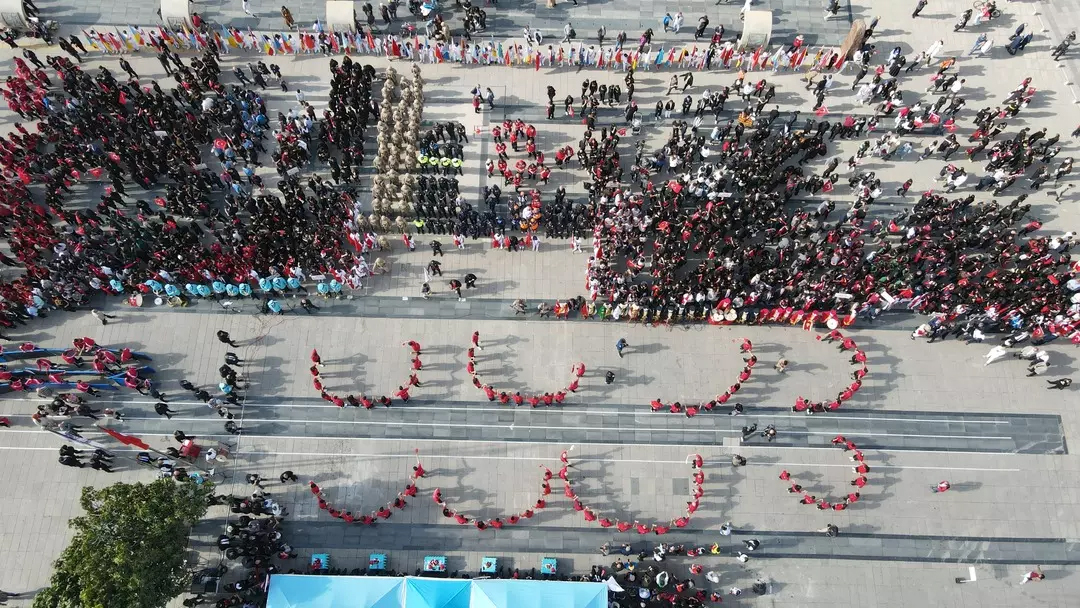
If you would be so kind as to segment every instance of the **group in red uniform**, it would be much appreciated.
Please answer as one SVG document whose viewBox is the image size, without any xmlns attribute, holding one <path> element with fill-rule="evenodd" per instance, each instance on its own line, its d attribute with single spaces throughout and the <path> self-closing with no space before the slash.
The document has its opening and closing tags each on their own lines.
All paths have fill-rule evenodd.
<svg viewBox="0 0 1080 608">
<path fill-rule="evenodd" d="M 715 398 L 700 405 L 683 405 L 677 401 L 667 404 L 658 398 L 650 402 L 650 411 L 657 412 L 666 409 L 670 413 L 684 415 L 689 418 L 697 415 L 700 411 L 711 412 L 718 406 L 724 406 L 741 388 L 743 383 L 751 379 L 752 371 L 758 360 L 757 356 L 753 354 L 753 345 L 749 339 L 744 338 L 740 347 L 740 352 L 749 356 L 743 359 L 745 364 L 737 377 L 737 381 L 733 384 L 723 393 L 717 394 Z"/>
<path fill-rule="evenodd" d="M 852 382 L 848 387 L 840 391 L 835 398 L 827 402 L 812 402 L 801 396 L 797 397 L 792 409 L 796 412 L 803 412 L 810 415 L 838 410 L 842 403 L 852 398 L 861 387 L 863 379 L 868 372 L 866 353 L 860 349 L 852 338 L 844 336 L 839 330 L 835 329 L 823 337 L 819 335 L 816 339 L 829 343 L 840 342 L 838 348 L 841 352 L 854 351 L 849 362 L 857 367 L 850 375 Z"/>
<path fill-rule="evenodd" d="M 407 498 L 415 497 L 418 491 L 416 483 L 426 472 L 417 454 L 417 464 L 413 467 L 406 486 L 394 499 L 367 515 L 356 515 L 351 511 L 337 508 L 328 501 L 319 486 L 313 481 L 309 481 L 309 489 L 318 502 L 319 508 L 327 512 L 330 516 L 341 520 L 348 524 L 357 523 L 368 525 L 374 525 L 380 519 L 389 519 L 392 515 L 394 509 L 403 510 L 407 505 Z"/>
<path fill-rule="evenodd" d="M 787 470 L 782 470 L 778 478 L 790 485 L 787 492 L 800 495 L 799 502 L 805 505 L 816 505 L 819 510 L 827 510 L 842 511 L 860 499 L 860 491 L 868 482 L 866 475 L 871 469 L 865 462 L 863 454 L 855 444 L 842 435 L 838 435 L 832 439 L 832 444 L 838 446 L 846 452 L 851 452 L 851 460 L 857 464 L 852 468 L 857 476 L 849 484 L 857 488 L 841 499 L 819 499 L 805 491 L 803 487 L 795 481 Z"/>
<path fill-rule="evenodd" d="M 321 371 L 323 364 L 321 357 L 317 349 L 313 349 L 310 356 L 312 364 L 309 369 L 314 389 L 320 393 L 321 398 L 340 408 L 348 406 L 372 409 L 378 404 L 389 408 L 392 404 L 394 399 L 384 394 L 375 400 L 361 392 L 359 396 L 350 393 L 342 397 L 327 390 L 323 382 Z M 422 369 L 422 363 L 419 357 L 421 353 L 421 345 L 414 340 L 403 342 L 402 346 L 408 347 L 412 356 L 411 363 L 412 371 L 407 381 L 403 384 L 398 386 L 393 395 L 404 403 L 408 402 L 410 398 L 410 390 L 414 387 L 421 387 L 421 382 L 416 372 Z"/>
<path fill-rule="evenodd" d="M 467 353 L 466 371 L 470 374 L 473 386 L 483 392 L 489 401 L 497 401 L 502 404 L 519 406 L 528 403 L 532 408 L 562 404 L 570 393 L 576 392 L 579 387 L 580 381 L 586 370 L 584 363 L 576 363 L 572 368 L 573 377 L 565 388 L 551 392 L 546 392 L 541 394 L 523 395 L 518 390 L 512 393 L 505 391 L 496 391 L 495 387 L 482 381 L 478 373 L 476 350 L 483 350 L 479 345 L 479 332 L 474 332 Z"/>
</svg>

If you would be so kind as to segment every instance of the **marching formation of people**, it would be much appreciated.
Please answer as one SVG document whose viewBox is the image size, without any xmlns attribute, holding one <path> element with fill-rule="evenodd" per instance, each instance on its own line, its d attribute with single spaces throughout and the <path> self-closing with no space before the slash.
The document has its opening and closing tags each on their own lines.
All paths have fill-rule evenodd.
<svg viewBox="0 0 1080 608">
<path fill-rule="evenodd" d="M 117 349 L 102 347 L 88 336 L 73 339 L 70 349 L 48 349 L 28 342 L 5 354 L 8 363 L 0 364 L 0 392 L 32 392 L 47 402 L 38 404 L 30 420 L 40 428 L 80 439 L 84 427 L 73 420 L 82 417 L 92 422 L 106 418 L 122 420 L 123 414 L 112 408 L 93 408 L 90 401 L 91 397 L 100 397 L 107 391 L 130 389 L 164 402 L 169 398 L 158 389 L 149 377 L 155 370 L 142 362 L 148 357 L 126 347 Z M 61 453 L 60 464 L 81 468 L 88 465 L 97 470 L 111 472 L 109 461 L 113 456 L 106 452 L 91 451 L 92 457 L 90 463 L 83 463 L 78 459 L 81 452 Z M 33 367 L 13 367 L 20 360 L 33 361 Z"/>
<path fill-rule="evenodd" d="M 269 576 L 285 572 L 276 560 L 286 561 L 297 558 L 298 554 L 285 539 L 283 532 L 286 512 L 279 508 L 272 509 L 264 506 L 268 503 L 276 505 L 262 488 L 262 479 L 257 475 L 248 475 L 248 480 L 255 488 L 251 497 L 219 496 L 214 499 L 227 499 L 231 512 L 237 516 L 217 538 L 217 547 L 223 552 L 226 559 L 240 562 L 244 569 L 242 577 L 221 585 L 220 592 L 227 595 L 216 600 L 199 593 L 182 601 L 184 606 L 192 607 L 211 602 L 219 608 L 250 605 L 261 605 L 265 600 Z M 221 577 L 228 568 L 222 563 L 211 570 L 211 574 Z M 282 484 L 296 479 L 294 475 L 287 470 L 281 477 Z"/>
</svg>

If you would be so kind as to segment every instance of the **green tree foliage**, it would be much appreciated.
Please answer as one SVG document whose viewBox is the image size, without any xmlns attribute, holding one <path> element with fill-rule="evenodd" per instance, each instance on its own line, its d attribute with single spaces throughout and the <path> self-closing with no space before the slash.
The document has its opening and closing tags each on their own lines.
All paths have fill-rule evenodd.
<svg viewBox="0 0 1080 608">
<path fill-rule="evenodd" d="M 190 578 L 183 564 L 190 529 L 205 514 L 213 483 L 199 485 L 188 481 L 178 483 L 170 479 L 160 479 L 148 484 L 119 483 L 100 489 L 83 487 L 80 503 L 86 514 L 70 520 L 69 524 L 75 531 L 74 538 L 56 562 L 50 584 L 35 597 L 33 608 L 161 608 L 187 588 Z"/>
</svg>

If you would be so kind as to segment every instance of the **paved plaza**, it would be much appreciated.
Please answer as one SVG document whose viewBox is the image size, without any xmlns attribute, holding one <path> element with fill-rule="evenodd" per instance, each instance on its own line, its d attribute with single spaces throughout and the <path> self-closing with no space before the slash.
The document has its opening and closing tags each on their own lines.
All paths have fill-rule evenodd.
<svg viewBox="0 0 1080 608">
<path fill-rule="evenodd" d="M 615 561 L 598 553 L 603 542 L 650 550 L 655 541 L 721 546 L 719 555 L 671 558 L 663 565 L 684 577 L 692 560 L 720 573 L 723 588 L 770 580 L 769 595 L 725 599 L 725 603 L 779 606 L 1069 606 L 1080 589 L 1080 461 L 1073 448 L 1080 436 L 1077 391 L 1046 391 L 1046 379 L 1079 377 L 1078 350 L 1065 339 L 1050 343 L 1051 368 L 1045 377 L 1026 377 L 1026 363 L 1010 358 L 984 366 L 988 346 L 911 338 L 922 318 L 896 310 L 850 331 L 867 355 L 869 372 L 858 395 L 838 412 L 811 416 L 790 411 L 797 397 L 828 400 L 851 382 L 849 355 L 796 326 L 663 326 L 516 316 L 509 306 L 519 297 L 534 305 L 584 295 L 588 248 L 575 254 L 565 239 L 543 239 L 538 251 L 495 251 L 484 238 L 455 250 L 442 235 L 444 279 L 475 273 L 478 285 L 461 300 L 437 279 L 431 299 L 420 299 L 431 234 L 411 254 L 392 233 L 391 273 L 373 277 L 346 299 L 321 301 L 313 315 L 286 298 L 287 315 L 262 315 L 252 301 L 132 308 L 115 298 L 103 307 L 117 318 L 104 327 L 88 313 L 57 312 L 13 332 L 14 340 L 61 348 L 79 336 L 148 353 L 176 415 L 170 420 L 154 414 L 154 401 L 128 390 L 96 402 L 124 413 L 110 427 L 142 437 L 161 450 L 174 445 L 173 430 L 232 445 L 222 491 L 244 496 L 248 472 L 274 480 L 286 469 L 297 472 L 299 483 L 268 483 L 267 492 L 289 510 L 285 535 L 301 555 L 290 567 L 301 568 L 313 553 L 331 553 L 335 567 L 363 568 L 371 552 L 388 553 L 393 569 L 412 574 L 426 555 L 446 554 L 450 570 L 475 573 L 484 555 L 526 571 L 552 555 L 567 574 Z M 1039 92 L 1014 123 L 1062 135 L 1063 157 L 1076 154 L 1077 96 L 1074 49 L 1059 64 L 1049 51 L 1077 22 L 1077 2 L 1001 2 L 1002 20 L 959 32 L 951 27 L 968 2 L 932 0 L 918 20 L 909 16 L 915 2 L 857 2 L 826 22 L 818 0 L 765 0 L 754 5 L 775 11 L 774 44 L 804 33 L 812 44 L 838 45 L 853 19 L 880 16 L 877 49 L 916 53 L 940 38 L 965 79 L 964 144 L 973 112 L 999 103 L 1027 76 Z M 112 474 L 57 465 L 58 438 L 33 426 L 36 399 L 7 394 L 0 405 L 13 427 L 0 430 L 0 550 L 0 590 L 32 592 L 48 584 L 51 563 L 66 545 L 81 486 L 153 479 L 153 471 L 128 463 Z M 459 120 L 469 133 L 461 192 L 475 200 L 488 182 L 483 161 L 495 156 L 490 127 L 516 117 L 536 125 L 542 150 L 577 144 L 585 128 L 577 118 L 544 119 L 545 88 L 577 97 L 582 79 L 621 83 L 619 71 L 440 65 L 425 65 L 425 123 Z M 581 4 L 500 1 L 489 34 L 505 40 L 529 24 L 554 37 L 568 19 L 583 34 L 605 23 L 611 37 L 624 28 L 632 40 L 668 12 L 685 12 L 684 43 L 701 14 L 737 30 L 740 3 L 579 0 Z M 542 466 L 557 470 L 561 451 L 569 449 L 578 496 L 604 515 L 626 521 L 667 521 L 685 513 L 693 453 L 704 456 L 705 494 L 691 525 L 661 537 L 613 532 L 584 522 L 555 484 L 546 510 L 514 527 L 481 531 L 446 520 L 430 496 L 437 487 L 454 510 L 484 519 L 528 509 L 539 496 Z M 248 383 L 239 438 L 225 433 L 221 418 L 180 388 L 179 380 L 215 386 L 226 347 L 214 337 L 219 329 L 233 335 Z M 889 218 L 918 200 L 891 194 L 905 179 L 913 178 L 912 194 L 939 187 L 940 158 L 921 162 L 913 154 L 887 162 L 872 156 L 861 166 L 881 176 L 886 194 L 873 204 L 876 217 Z M 153 3 L 39 0 L 42 15 L 76 27 L 156 23 Z M 274 57 L 293 90 L 263 92 L 271 116 L 296 106 L 295 87 L 321 112 L 330 98 L 328 57 Z M 422 384 L 390 409 L 335 408 L 312 389 L 309 353 L 318 348 L 328 392 L 391 396 L 410 376 L 409 339 L 423 344 Z M 470 382 L 466 352 L 473 331 L 481 333 L 476 372 L 499 390 L 530 394 L 563 389 L 579 361 L 588 367 L 579 389 L 559 407 L 534 409 L 490 402 Z M 853 462 L 830 442 L 838 433 L 857 443 L 873 472 L 860 500 L 842 513 L 802 506 L 777 475 L 785 469 L 818 498 L 838 499 L 850 491 Z M 652 399 L 693 403 L 711 400 L 734 382 L 744 364 L 739 345 L 747 337 L 760 361 L 738 396 L 746 414 L 704 413 L 692 418 L 648 409 Z M 306 483 L 315 480 L 332 504 L 366 514 L 393 500 L 405 485 L 418 456 L 427 472 L 409 506 L 373 527 L 349 526 L 320 510 Z M 646 116 L 641 136 L 650 153 L 666 141 L 672 120 L 654 121 L 650 107 L 664 97 L 672 70 L 638 71 L 636 97 Z M 255 16 L 244 15 L 239 0 L 201 0 L 192 7 L 214 21 L 266 30 L 280 27 L 279 5 L 251 3 Z M 1027 198 L 1047 235 L 1080 228 L 1076 187 L 1054 202 L 1045 187 Z M 813 98 L 797 74 L 765 72 L 781 110 L 812 115 Z M 214 507 L 192 536 L 192 559 L 219 561 L 215 540 L 231 517 L 226 507 Z M 966 56 L 979 31 L 1003 42 L 1021 22 L 1038 33 L 1029 48 L 1013 58 L 999 44 L 985 57 Z M 828 98 L 829 117 L 872 112 L 854 100 L 851 71 L 840 75 Z M 557 171 L 545 192 L 564 185 L 570 198 L 584 198 L 587 173 L 577 168 Z M 732 83 L 734 71 L 697 72 L 690 94 Z M 173 87 L 152 54 L 128 58 L 138 73 Z M 478 85 L 496 92 L 495 110 L 473 113 L 469 91 Z M 930 71 L 902 78 L 905 101 L 922 96 Z M 299 22 L 322 17 L 320 2 L 288 4 Z M 230 70 L 253 59 L 236 51 L 222 58 L 222 81 L 234 83 Z M 741 426 L 775 424 L 778 437 L 742 439 Z M 852 156 L 861 141 L 830 142 L 828 158 Z M 104 65 L 119 73 L 116 58 L 90 54 L 83 69 Z M 619 106 L 600 111 L 600 124 L 624 126 Z M 734 559 L 750 537 L 762 541 L 747 563 Z M 1047 580 L 1019 586 L 1022 575 L 1041 564 Z M 101 187 L 79 184 L 74 191 L 92 201 Z M 816 532 L 831 522 L 841 527 L 837 539 Z M 18 116 L 3 110 L 0 125 L 9 132 Z M 847 187 L 834 195 L 839 209 L 852 199 Z M 392 62 L 361 56 L 356 60 L 383 69 Z M 628 133 L 622 144 L 629 157 L 638 138 Z M 953 484 L 946 494 L 930 492 L 941 479 Z M 772 369 L 780 357 L 792 362 L 784 374 Z M 622 358 L 614 347 L 620 337 L 630 343 Z M 370 192 L 371 172 L 360 181 L 360 193 Z M 746 467 L 732 467 L 733 453 L 748 459 Z M 13 73 L 8 48 L 0 72 Z M 725 521 L 735 528 L 731 537 L 718 534 Z M 958 585 L 973 566 L 978 580 Z M 916 135 L 918 150 L 932 137 Z"/>
</svg>

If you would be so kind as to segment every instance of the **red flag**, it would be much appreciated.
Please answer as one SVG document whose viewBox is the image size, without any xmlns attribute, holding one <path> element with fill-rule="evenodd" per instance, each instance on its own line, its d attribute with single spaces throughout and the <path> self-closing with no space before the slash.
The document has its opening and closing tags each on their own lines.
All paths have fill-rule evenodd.
<svg viewBox="0 0 1080 608">
<path fill-rule="evenodd" d="M 126 435 L 107 427 L 98 427 L 98 428 L 124 444 L 146 450 L 150 449 L 149 445 L 139 438 L 131 435 Z"/>
</svg>

